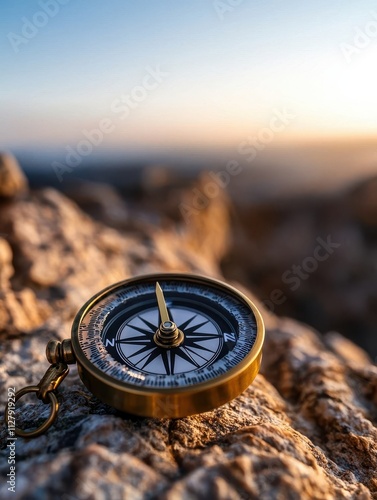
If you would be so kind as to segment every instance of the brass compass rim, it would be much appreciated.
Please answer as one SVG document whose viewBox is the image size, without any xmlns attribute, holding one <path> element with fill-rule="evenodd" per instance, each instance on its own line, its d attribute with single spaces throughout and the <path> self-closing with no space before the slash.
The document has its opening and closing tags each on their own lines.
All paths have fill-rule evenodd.
<svg viewBox="0 0 377 500">
<path fill-rule="evenodd" d="M 203 412 L 215 408 L 236 397 L 248 387 L 255 377 L 259 370 L 265 333 L 264 324 L 261 314 L 255 304 L 244 294 L 234 287 L 215 278 L 211 278 L 199 274 L 185 273 L 153 273 L 133 277 L 108 286 L 96 294 L 83 305 L 77 313 L 73 322 L 71 334 L 72 345 L 81 379 L 88 389 L 101 400 L 118 409 L 141 416 L 158 417 L 179 417 Z M 225 373 L 213 379 L 192 385 L 172 388 L 158 388 L 136 386 L 109 376 L 94 365 L 85 355 L 81 348 L 78 338 L 79 327 L 82 319 L 88 311 L 98 302 L 112 293 L 116 289 L 136 283 L 157 281 L 166 280 L 188 281 L 197 283 L 206 284 L 225 290 L 243 301 L 253 312 L 256 322 L 257 330 L 255 343 L 250 351 L 242 361 Z"/>
</svg>

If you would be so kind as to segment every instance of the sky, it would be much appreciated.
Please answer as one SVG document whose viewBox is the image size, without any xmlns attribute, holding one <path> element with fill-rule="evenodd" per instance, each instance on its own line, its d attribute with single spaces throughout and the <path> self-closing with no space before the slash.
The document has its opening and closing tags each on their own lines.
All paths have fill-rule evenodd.
<svg viewBox="0 0 377 500">
<path fill-rule="evenodd" d="M 95 0 L 2 0 L 0 4 L 0 83 L 0 149 L 76 147 L 90 136 L 94 149 L 108 151 L 115 148 L 137 151 L 201 148 L 211 150 L 224 147 L 235 147 L 258 136 L 278 142 L 312 139 L 373 137 L 376 133 L 377 89 L 377 4 L 372 1 L 332 0 L 309 2 L 294 0 L 192 0 L 188 2 L 168 0 L 155 1 Z"/>
</svg>

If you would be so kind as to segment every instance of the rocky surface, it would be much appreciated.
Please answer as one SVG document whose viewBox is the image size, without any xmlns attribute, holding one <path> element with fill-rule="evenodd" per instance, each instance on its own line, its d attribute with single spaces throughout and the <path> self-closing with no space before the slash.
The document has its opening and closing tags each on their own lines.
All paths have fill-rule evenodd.
<svg viewBox="0 0 377 500">
<path fill-rule="evenodd" d="M 194 499 L 290 499 L 377 498 L 377 369 L 362 350 L 334 331 L 322 337 L 310 328 L 291 319 L 278 318 L 261 305 L 267 329 L 262 370 L 252 385 L 238 398 L 211 412 L 177 420 L 146 419 L 122 414 L 93 397 L 82 384 L 74 366 L 58 392 L 61 405 L 58 419 L 46 434 L 34 439 L 18 439 L 16 445 L 17 470 L 16 493 L 7 492 L 6 475 L 9 471 L 6 428 L 1 425 L 0 476 L 0 498 L 27 499 Z M 111 206 L 104 206 L 102 190 L 83 192 L 83 198 L 100 212 L 102 223 L 85 214 L 75 203 L 53 189 L 30 192 L 16 192 L 0 205 L 0 255 L 1 405 L 5 403 L 8 387 L 20 388 L 38 382 L 47 368 L 44 351 L 47 340 L 68 338 L 73 316 L 82 303 L 104 286 L 132 275 L 155 271 L 190 271 L 221 277 L 219 263 L 226 252 L 229 227 L 228 202 L 221 195 L 190 219 L 190 223 L 172 222 L 151 211 L 139 211 L 129 206 L 114 193 L 106 191 L 106 197 L 112 200 Z M 40 422 L 47 416 L 48 408 L 32 399 L 22 409 L 18 425 Z"/>
</svg>

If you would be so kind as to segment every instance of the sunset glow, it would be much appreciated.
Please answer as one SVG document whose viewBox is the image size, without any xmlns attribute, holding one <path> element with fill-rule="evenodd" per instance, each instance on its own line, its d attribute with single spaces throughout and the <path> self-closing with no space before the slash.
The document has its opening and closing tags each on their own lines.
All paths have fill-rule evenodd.
<svg viewBox="0 0 377 500">
<path fill-rule="evenodd" d="M 0 26 L 2 67 L 8 69 L 2 76 L 1 108 L 2 112 L 1 147 L 6 148 L 74 145 L 105 119 L 111 122 L 111 131 L 105 136 L 99 148 L 141 148 L 201 147 L 208 148 L 231 147 L 267 126 L 275 110 L 288 111 L 296 116 L 276 137 L 277 142 L 305 139 L 373 136 L 376 132 L 377 44 L 377 10 L 373 2 L 323 1 L 304 6 L 298 2 L 253 2 L 246 0 L 222 11 L 217 2 L 194 1 L 186 5 L 169 0 L 156 5 L 143 1 L 133 5 L 118 1 L 112 2 L 112 9 L 100 1 L 90 2 L 94 9 L 73 0 L 60 5 L 53 17 L 37 3 L 24 1 L 4 7 Z M 154 81 L 145 78 L 150 71 L 160 73 Z"/>
</svg>

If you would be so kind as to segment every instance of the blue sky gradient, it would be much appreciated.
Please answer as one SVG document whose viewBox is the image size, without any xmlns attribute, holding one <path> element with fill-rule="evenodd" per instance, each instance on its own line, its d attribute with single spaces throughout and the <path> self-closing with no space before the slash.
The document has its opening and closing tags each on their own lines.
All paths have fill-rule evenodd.
<svg viewBox="0 0 377 500">
<path fill-rule="evenodd" d="M 315 137 L 364 136 L 376 133 L 377 35 L 369 37 L 368 44 L 346 57 L 344 44 L 352 45 L 358 29 L 364 31 L 370 22 L 377 22 L 377 5 L 371 1 L 354 2 L 349 0 L 307 2 L 245 0 L 241 2 L 196 0 L 181 2 L 169 0 L 159 2 L 111 0 L 107 2 L 70 0 L 64 6 L 54 0 L 59 12 L 39 28 L 35 36 L 18 45 L 16 54 L 9 37 L 11 32 L 21 37 L 25 17 L 30 21 L 47 1 L 1 1 L 0 32 L 1 91 L 0 97 L 1 123 L 1 148 L 74 146 L 83 136 L 83 130 L 97 128 L 102 119 L 110 119 L 114 127 L 100 146 L 107 148 L 154 148 L 199 147 L 212 149 L 235 145 L 267 125 L 275 109 L 288 109 L 296 118 L 279 136 L 279 141 Z M 168 75 L 138 103 L 123 120 L 112 109 L 113 102 L 142 84 L 148 68 L 157 68 Z M 218 11 L 224 4 L 228 9 L 221 18 Z"/>
</svg>

